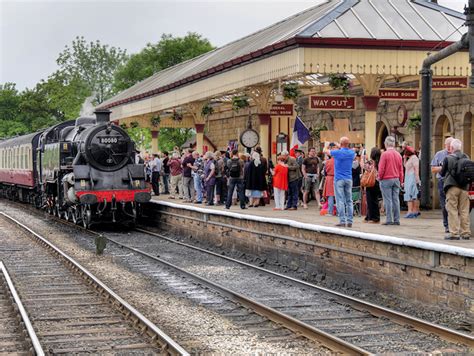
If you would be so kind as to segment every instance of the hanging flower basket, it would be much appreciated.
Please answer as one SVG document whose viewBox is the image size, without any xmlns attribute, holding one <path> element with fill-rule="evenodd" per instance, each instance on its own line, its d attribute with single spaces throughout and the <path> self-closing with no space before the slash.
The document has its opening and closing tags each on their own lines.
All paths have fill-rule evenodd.
<svg viewBox="0 0 474 356">
<path fill-rule="evenodd" d="M 132 128 L 136 128 L 139 127 L 139 123 L 136 121 L 134 121 L 130 123 L 130 127 Z"/>
<path fill-rule="evenodd" d="M 237 112 L 238 111 L 243 108 L 249 107 L 249 105 L 250 105 L 247 97 L 245 96 L 234 96 L 232 100 L 232 109 Z"/>
<path fill-rule="evenodd" d="M 205 117 L 207 117 L 213 114 L 214 112 L 214 110 L 212 106 L 211 107 L 209 103 L 207 103 L 202 109 L 201 115 Z"/>
<path fill-rule="evenodd" d="M 150 122 L 153 127 L 157 127 L 159 126 L 161 121 L 161 117 L 159 115 L 152 117 L 150 120 Z"/>
<path fill-rule="evenodd" d="M 173 110 L 173 112 L 172 117 L 173 121 L 178 121 L 178 122 L 182 121 L 183 117 L 181 113 L 180 113 L 175 110 Z"/>
<path fill-rule="evenodd" d="M 343 94 L 347 95 L 351 85 L 349 77 L 345 74 L 336 73 L 336 74 L 332 73 L 330 74 L 329 75 L 329 85 L 335 90 L 342 90 Z"/>
<path fill-rule="evenodd" d="M 299 89 L 299 85 L 296 83 L 288 83 L 290 84 L 285 84 L 283 87 L 283 94 L 284 98 L 292 100 L 296 102 L 296 100 L 300 95 L 301 93 Z"/>
<path fill-rule="evenodd" d="M 126 130 L 128 127 L 126 123 L 122 123 L 119 125 L 122 129 Z"/>
</svg>

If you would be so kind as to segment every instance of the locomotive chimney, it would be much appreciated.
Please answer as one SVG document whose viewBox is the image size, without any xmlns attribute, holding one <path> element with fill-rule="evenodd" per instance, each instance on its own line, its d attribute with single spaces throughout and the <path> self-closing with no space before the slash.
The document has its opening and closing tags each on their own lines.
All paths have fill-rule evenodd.
<svg viewBox="0 0 474 356">
<path fill-rule="evenodd" d="M 96 122 L 99 124 L 105 124 L 109 123 L 111 111 L 108 109 L 97 109 L 93 112 L 96 116 Z"/>
</svg>

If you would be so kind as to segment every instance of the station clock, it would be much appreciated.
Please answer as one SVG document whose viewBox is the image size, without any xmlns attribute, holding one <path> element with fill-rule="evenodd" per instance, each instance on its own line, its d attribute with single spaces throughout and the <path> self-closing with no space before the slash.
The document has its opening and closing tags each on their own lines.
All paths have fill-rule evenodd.
<svg viewBox="0 0 474 356">
<path fill-rule="evenodd" d="M 257 131 L 253 129 L 249 128 L 248 128 L 241 133 L 240 137 L 240 141 L 243 146 L 250 149 L 251 148 L 255 147 L 259 142 L 259 135 Z"/>
</svg>

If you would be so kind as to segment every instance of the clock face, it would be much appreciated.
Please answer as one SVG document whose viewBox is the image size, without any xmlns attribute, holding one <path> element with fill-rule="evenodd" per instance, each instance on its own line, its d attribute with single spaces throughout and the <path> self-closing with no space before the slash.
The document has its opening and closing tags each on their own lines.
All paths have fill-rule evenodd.
<svg viewBox="0 0 474 356">
<path fill-rule="evenodd" d="M 405 124 L 407 117 L 407 111 L 405 106 L 403 105 L 402 105 L 398 108 L 397 115 L 397 120 L 399 125 L 402 126 Z"/>
<path fill-rule="evenodd" d="M 259 140 L 259 135 L 256 130 L 250 129 L 246 129 L 241 135 L 240 140 L 243 146 L 247 147 L 248 148 L 252 148 L 256 146 L 258 144 Z"/>
</svg>

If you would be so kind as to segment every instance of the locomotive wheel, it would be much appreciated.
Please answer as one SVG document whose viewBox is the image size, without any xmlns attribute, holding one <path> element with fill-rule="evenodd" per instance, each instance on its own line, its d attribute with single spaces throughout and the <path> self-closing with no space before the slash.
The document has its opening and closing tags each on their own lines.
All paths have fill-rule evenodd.
<svg viewBox="0 0 474 356">
<path fill-rule="evenodd" d="M 92 218 L 92 214 L 90 208 L 91 207 L 82 207 L 82 220 L 84 228 L 89 229 Z"/>
<path fill-rule="evenodd" d="M 72 220 L 72 208 L 70 207 L 68 207 L 66 211 L 64 213 L 64 219 L 69 222 L 70 221 Z"/>
<path fill-rule="evenodd" d="M 72 217 L 71 219 L 74 224 L 79 224 L 81 221 L 81 209 L 77 207 L 72 207 L 71 210 Z"/>
</svg>

